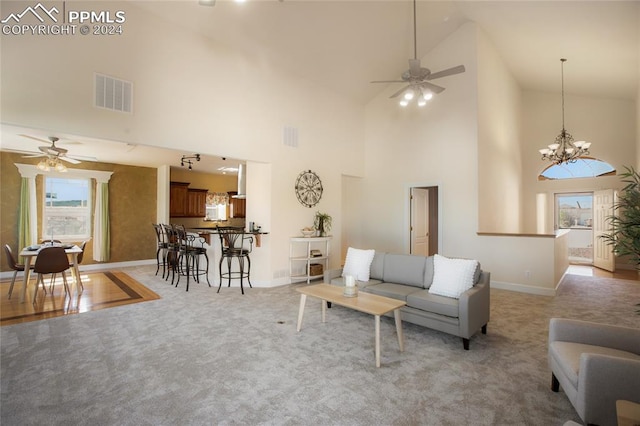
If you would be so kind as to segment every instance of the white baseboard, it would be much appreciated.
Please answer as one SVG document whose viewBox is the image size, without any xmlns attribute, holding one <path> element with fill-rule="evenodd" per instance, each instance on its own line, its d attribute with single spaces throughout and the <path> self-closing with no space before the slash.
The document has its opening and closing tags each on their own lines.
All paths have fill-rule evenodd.
<svg viewBox="0 0 640 426">
<path fill-rule="evenodd" d="M 152 265 L 156 265 L 156 259 L 150 259 L 146 260 L 142 260 L 122 262 L 106 263 L 79 265 L 80 272 L 86 272 L 103 270 L 107 270 L 117 268 L 137 266 Z M 14 272 L 12 271 L 6 271 L 4 272 L 0 272 L 0 279 L 8 279 L 12 277 Z M 17 277 L 22 277 L 24 276 L 22 272 L 17 273 Z"/>
<path fill-rule="evenodd" d="M 556 289 L 538 287 L 506 282 L 494 281 L 492 280 L 490 285 L 492 289 L 493 288 L 512 291 L 531 294 L 546 296 L 552 296 L 552 297 L 556 295 Z"/>
<path fill-rule="evenodd" d="M 97 271 L 101 270 L 119 268 L 136 266 L 153 265 L 157 264 L 155 259 L 149 259 L 147 260 L 142 260 L 122 262 L 108 263 L 91 264 L 83 265 L 79 265 L 80 271 Z"/>
</svg>

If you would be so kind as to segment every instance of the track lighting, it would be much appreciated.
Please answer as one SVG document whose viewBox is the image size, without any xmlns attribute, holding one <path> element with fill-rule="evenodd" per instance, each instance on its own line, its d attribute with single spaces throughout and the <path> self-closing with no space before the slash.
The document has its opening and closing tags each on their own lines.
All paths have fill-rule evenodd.
<svg viewBox="0 0 640 426">
<path fill-rule="evenodd" d="M 200 154 L 195 154 L 192 156 L 183 155 L 181 159 L 181 166 L 184 167 L 186 163 L 187 166 L 188 164 L 188 170 L 192 170 L 193 161 L 195 161 L 199 162 L 201 158 L 200 159 Z"/>
</svg>

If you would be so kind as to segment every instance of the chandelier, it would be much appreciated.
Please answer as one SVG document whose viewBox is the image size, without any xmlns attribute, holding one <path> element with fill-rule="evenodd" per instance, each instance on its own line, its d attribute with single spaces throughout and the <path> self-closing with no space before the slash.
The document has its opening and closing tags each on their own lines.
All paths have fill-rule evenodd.
<svg viewBox="0 0 640 426">
<path fill-rule="evenodd" d="M 40 161 L 36 166 L 39 170 L 46 171 L 54 170 L 58 172 L 63 172 L 61 173 L 67 172 L 67 167 L 62 163 L 58 157 L 49 157 Z"/>
<path fill-rule="evenodd" d="M 589 154 L 590 142 L 580 141 L 574 141 L 572 135 L 565 130 L 564 119 L 564 76 L 563 71 L 564 63 L 568 59 L 561 58 L 561 65 L 562 87 L 562 128 L 561 132 L 556 138 L 554 143 L 545 148 L 539 150 L 543 161 L 546 160 L 559 165 L 565 163 L 575 163 L 578 158 Z"/>
</svg>

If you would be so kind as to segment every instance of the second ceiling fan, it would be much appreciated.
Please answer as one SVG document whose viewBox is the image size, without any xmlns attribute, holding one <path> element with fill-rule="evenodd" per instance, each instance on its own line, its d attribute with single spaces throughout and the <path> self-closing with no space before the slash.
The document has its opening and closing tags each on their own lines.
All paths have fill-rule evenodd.
<svg viewBox="0 0 640 426">
<path fill-rule="evenodd" d="M 56 142 L 58 142 L 60 138 L 53 136 L 48 136 L 49 142 L 39 138 L 28 135 L 21 135 L 21 136 L 45 143 L 47 143 L 50 145 L 39 146 L 38 149 L 41 153 L 31 154 L 24 157 L 47 157 L 48 159 L 53 161 L 58 160 L 63 160 L 72 164 L 79 164 L 81 161 L 75 158 L 71 157 L 67 155 L 68 150 L 64 148 L 56 146 Z"/>
<path fill-rule="evenodd" d="M 427 100 L 431 98 L 434 94 L 438 94 L 446 89 L 429 81 L 432 80 L 465 72 L 465 67 L 460 65 L 437 72 L 433 73 L 427 68 L 421 67 L 421 62 L 417 57 L 417 40 L 416 17 L 416 0 L 413 0 L 413 18 L 414 40 L 414 58 L 409 60 L 409 69 L 401 74 L 401 80 L 378 80 L 370 82 L 372 83 L 403 83 L 408 84 L 390 96 L 390 98 L 395 98 L 403 93 L 403 98 L 400 103 L 402 106 L 406 106 L 411 99 L 416 98 L 419 106 L 424 106 Z"/>
</svg>

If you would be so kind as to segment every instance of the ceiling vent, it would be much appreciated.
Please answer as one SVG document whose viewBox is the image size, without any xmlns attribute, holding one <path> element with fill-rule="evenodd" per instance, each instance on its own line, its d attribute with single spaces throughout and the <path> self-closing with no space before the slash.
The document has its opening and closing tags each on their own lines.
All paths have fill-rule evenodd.
<svg viewBox="0 0 640 426">
<path fill-rule="evenodd" d="M 132 113 L 133 82 L 131 82 L 96 73 L 95 76 L 95 107 L 107 109 L 121 112 Z"/>
</svg>

